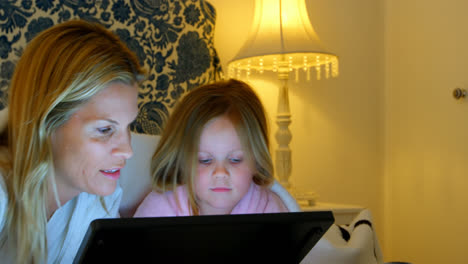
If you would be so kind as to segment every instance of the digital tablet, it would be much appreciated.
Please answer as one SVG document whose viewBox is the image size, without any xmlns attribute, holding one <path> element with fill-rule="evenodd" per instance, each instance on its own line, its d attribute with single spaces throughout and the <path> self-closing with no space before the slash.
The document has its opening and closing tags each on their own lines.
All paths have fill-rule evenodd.
<svg viewBox="0 0 468 264">
<path fill-rule="evenodd" d="M 334 222 L 333 214 L 329 211 L 317 211 L 313 212 L 300 212 L 232 215 L 189 216 L 183 217 L 128 218 L 112 219 L 96 219 L 90 225 L 75 258 L 74 263 L 288 263 L 299 263 L 312 248 Z"/>
</svg>

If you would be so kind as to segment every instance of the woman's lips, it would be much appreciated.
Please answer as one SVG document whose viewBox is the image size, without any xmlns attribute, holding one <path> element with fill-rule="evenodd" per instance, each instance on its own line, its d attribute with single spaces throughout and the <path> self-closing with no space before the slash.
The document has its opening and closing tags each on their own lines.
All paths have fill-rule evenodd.
<svg viewBox="0 0 468 264">
<path fill-rule="evenodd" d="M 120 177 L 120 169 L 115 169 L 117 170 L 113 169 L 115 170 L 100 170 L 101 173 L 105 176 L 114 180 L 118 180 Z"/>
</svg>

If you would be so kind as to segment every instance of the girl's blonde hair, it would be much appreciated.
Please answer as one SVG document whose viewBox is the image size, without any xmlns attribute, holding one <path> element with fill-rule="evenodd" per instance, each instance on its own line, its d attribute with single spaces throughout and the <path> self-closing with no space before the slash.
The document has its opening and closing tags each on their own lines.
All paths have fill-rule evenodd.
<svg viewBox="0 0 468 264">
<path fill-rule="evenodd" d="M 10 159 L 5 178 L 8 194 L 8 207 L 2 240 L 6 241 L 16 248 L 17 263 L 41 263 L 47 261 L 47 245 L 46 234 L 48 193 L 53 192 L 58 200 L 54 177 L 54 168 L 51 147 L 51 136 L 54 131 L 68 120 L 72 114 L 92 97 L 112 82 L 122 82 L 129 85 L 140 83 L 144 78 L 144 74 L 134 54 L 113 34 L 102 26 L 93 23 L 77 20 L 55 25 L 36 36 L 27 46 L 16 67 L 9 93 L 9 115 L 7 131 L 8 152 Z M 48 181 L 52 182 L 53 190 L 49 190 Z"/>
<path fill-rule="evenodd" d="M 153 182 L 153 189 L 158 192 L 163 192 L 169 189 L 174 191 L 178 185 L 186 184 L 188 188 L 190 207 L 194 215 L 198 215 L 198 209 L 194 189 L 193 179 L 197 172 L 199 140 L 204 126 L 211 120 L 225 114 L 232 122 L 243 146 L 247 153 L 247 157 L 255 161 L 255 172 L 253 179 L 255 183 L 262 186 L 271 184 L 273 180 L 273 166 L 269 149 L 269 144 L 267 120 L 264 108 L 259 98 L 249 85 L 241 81 L 232 79 L 227 81 L 222 81 L 198 87 L 186 94 L 176 106 L 163 131 L 157 148 L 152 158 L 151 167 Z"/>
</svg>

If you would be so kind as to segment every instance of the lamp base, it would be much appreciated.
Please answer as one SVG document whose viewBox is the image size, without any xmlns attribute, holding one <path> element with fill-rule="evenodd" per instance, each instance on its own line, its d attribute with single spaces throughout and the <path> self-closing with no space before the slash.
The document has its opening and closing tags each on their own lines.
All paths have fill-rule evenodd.
<svg viewBox="0 0 468 264">
<path fill-rule="evenodd" d="M 318 196 L 315 192 L 311 191 L 299 191 L 295 188 L 291 186 L 288 190 L 292 196 L 296 199 L 296 200 L 300 207 L 313 206 L 316 204 Z"/>
</svg>

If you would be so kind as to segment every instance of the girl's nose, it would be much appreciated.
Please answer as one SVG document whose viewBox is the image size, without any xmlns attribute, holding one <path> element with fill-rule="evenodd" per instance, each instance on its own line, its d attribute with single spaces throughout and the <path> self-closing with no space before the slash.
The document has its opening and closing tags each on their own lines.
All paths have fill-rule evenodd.
<svg viewBox="0 0 468 264">
<path fill-rule="evenodd" d="M 216 177 L 228 177 L 229 175 L 229 173 L 225 166 L 222 164 L 217 164 L 214 171 L 213 175 Z"/>
</svg>

